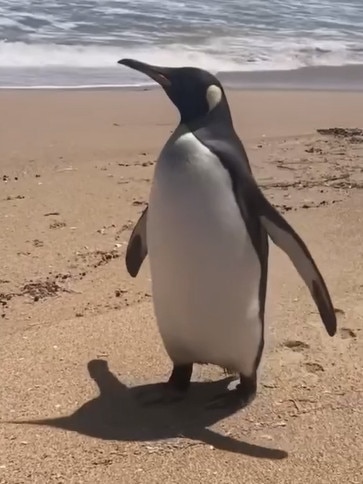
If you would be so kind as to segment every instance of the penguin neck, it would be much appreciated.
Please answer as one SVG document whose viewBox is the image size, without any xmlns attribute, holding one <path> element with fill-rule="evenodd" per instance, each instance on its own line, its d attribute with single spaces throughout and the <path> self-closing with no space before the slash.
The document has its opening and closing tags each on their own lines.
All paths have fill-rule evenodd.
<svg viewBox="0 0 363 484">
<path fill-rule="evenodd" d="M 181 116 L 180 122 L 180 126 L 183 125 L 187 127 L 191 131 L 196 131 L 200 128 L 207 125 L 211 127 L 216 126 L 220 127 L 222 126 L 226 129 L 230 130 L 234 130 L 232 117 L 229 106 L 227 101 L 224 97 L 214 108 L 206 113 L 198 117 L 192 119 L 186 120 Z"/>
</svg>

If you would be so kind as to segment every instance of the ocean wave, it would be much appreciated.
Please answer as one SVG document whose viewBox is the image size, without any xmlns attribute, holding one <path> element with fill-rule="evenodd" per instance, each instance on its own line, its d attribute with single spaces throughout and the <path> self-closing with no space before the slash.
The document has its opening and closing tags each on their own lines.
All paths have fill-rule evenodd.
<svg viewBox="0 0 363 484">
<path fill-rule="evenodd" d="M 135 48 L 127 49 L 115 46 L 86 45 L 29 44 L 21 42 L 0 42 L 0 67 L 17 68 L 68 67 L 91 68 L 120 68 L 116 63 L 122 57 L 132 57 L 141 58 L 146 62 L 173 66 L 188 65 L 199 65 L 211 70 L 221 69 L 226 70 L 233 70 L 241 68 L 239 64 L 219 54 L 210 54 L 195 50 L 179 45 L 167 47 L 161 47 Z"/>
<path fill-rule="evenodd" d="M 52 67 L 56 66 L 71 67 L 108 67 L 114 65 L 120 56 L 120 50 L 116 47 L 105 47 L 97 45 L 93 46 L 77 45 L 37 44 L 30 44 L 22 42 L 3 42 L 0 42 L 0 67 L 20 67 L 24 68 L 33 67 Z"/>
<path fill-rule="evenodd" d="M 11 84 L 5 85 L 0 85 L 0 91 L 13 90 L 50 90 L 54 91 L 59 90 L 82 90 L 96 90 L 108 89 L 106 90 L 115 89 L 142 89 L 150 87 L 151 83 L 142 83 L 138 84 L 132 83 L 123 83 L 115 84 L 117 83 L 107 84 L 73 84 L 36 84 L 32 85 L 20 84 L 15 86 Z"/>
<path fill-rule="evenodd" d="M 317 39 L 330 38 L 337 33 L 346 40 L 353 37 L 362 40 L 363 16 L 363 4 L 361 0 L 310 0 L 306 2 L 297 2 L 293 0 L 251 0 L 244 2 L 237 0 L 204 3 L 197 0 L 182 1 L 178 0 L 147 0 L 120 1 L 108 0 L 48 0 L 31 2 L 31 10 L 27 2 L 15 2 L 11 0 L 0 0 L 0 37 L 13 42 L 17 41 L 38 42 L 51 40 L 56 43 L 67 43 L 84 44 L 91 43 L 96 44 L 106 37 L 112 46 L 114 38 L 126 43 L 130 34 L 136 32 L 146 42 L 151 39 L 154 44 L 165 38 L 170 44 L 180 37 L 190 37 L 190 46 L 195 45 L 196 41 L 231 35 L 236 38 L 271 33 L 278 33 L 286 37 L 291 29 L 297 37 L 310 36 Z"/>
<path fill-rule="evenodd" d="M 341 65 L 363 63 L 363 50 L 358 44 L 335 41 L 325 41 L 317 42 L 312 39 L 273 39 L 269 38 L 249 39 L 224 38 L 193 48 L 187 45 L 177 44 L 166 46 L 145 45 L 138 47 L 125 48 L 125 46 L 85 45 L 31 44 L 20 42 L 0 42 L 0 68 L 52 68 L 56 67 L 73 68 L 119 68 L 116 61 L 123 57 L 133 57 L 149 63 L 173 66 L 181 66 L 185 65 L 198 66 L 213 72 L 222 71 L 240 71 L 263 70 L 290 69 L 307 66 L 322 65 Z"/>
</svg>

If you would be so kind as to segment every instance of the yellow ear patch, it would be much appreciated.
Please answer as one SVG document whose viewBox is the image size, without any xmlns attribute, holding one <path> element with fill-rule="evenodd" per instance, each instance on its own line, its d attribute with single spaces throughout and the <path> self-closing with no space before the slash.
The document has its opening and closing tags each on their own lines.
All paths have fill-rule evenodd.
<svg viewBox="0 0 363 484">
<path fill-rule="evenodd" d="M 210 111 L 216 107 L 218 105 L 222 98 L 222 93 L 221 89 L 217 86 L 216 85 L 212 85 L 208 87 L 206 94 L 207 102 L 208 102 L 209 110 Z"/>
</svg>

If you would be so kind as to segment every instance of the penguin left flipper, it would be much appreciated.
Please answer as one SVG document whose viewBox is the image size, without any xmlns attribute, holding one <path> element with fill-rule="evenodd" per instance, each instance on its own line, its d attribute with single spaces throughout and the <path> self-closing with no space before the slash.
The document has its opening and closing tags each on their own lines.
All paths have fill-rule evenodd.
<svg viewBox="0 0 363 484">
<path fill-rule="evenodd" d="M 259 195 L 260 203 L 260 210 L 259 217 L 263 225 L 273 242 L 282 250 L 287 254 L 307 286 L 316 304 L 325 327 L 330 336 L 334 336 L 337 328 L 336 314 L 327 288 L 323 278 L 313 258 L 304 242 L 300 237 L 288 223 L 270 203 L 266 199 L 260 191 Z"/>
<path fill-rule="evenodd" d="M 145 258 L 148 252 L 146 234 L 146 226 L 148 207 L 146 207 L 142 213 L 133 230 L 130 237 L 127 248 L 125 262 L 126 260 L 126 266 L 129 273 L 132 277 L 136 277 Z"/>
<path fill-rule="evenodd" d="M 241 216 L 251 218 L 258 217 L 262 225 L 274 243 L 287 254 L 307 286 L 315 302 L 326 330 L 330 336 L 335 336 L 337 324 L 335 311 L 327 288 L 323 278 L 309 250 L 301 238 L 284 218 L 268 201 L 258 186 L 251 171 L 247 155 L 240 141 L 235 139 L 233 144 L 228 145 L 221 140 L 212 140 L 207 138 L 204 133 L 200 132 L 200 138 L 219 158 L 225 169 L 229 172 L 232 182 L 233 189 L 236 200 L 241 212 Z"/>
<path fill-rule="evenodd" d="M 256 211 L 261 223 L 274 243 L 287 254 L 307 286 L 313 298 L 318 309 L 325 328 L 330 336 L 335 336 L 337 324 L 335 311 L 327 288 L 324 280 L 312 256 L 305 243 L 286 220 L 268 201 L 252 178 L 250 178 L 248 185 L 248 191 L 250 202 Z"/>
</svg>

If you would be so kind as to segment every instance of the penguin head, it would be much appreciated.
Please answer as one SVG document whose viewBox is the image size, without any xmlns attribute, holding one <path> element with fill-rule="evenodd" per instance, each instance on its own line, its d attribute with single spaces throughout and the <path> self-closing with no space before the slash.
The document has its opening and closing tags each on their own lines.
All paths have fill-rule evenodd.
<svg viewBox="0 0 363 484">
<path fill-rule="evenodd" d="M 182 123 L 187 123 L 195 121 L 202 118 L 207 115 L 217 107 L 221 110 L 225 111 L 226 115 L 230 116 L 227 100 L 222 86 L 216 77 L 207 71 L 193 67 L 164 67 L 151 65 L 132 59 L 123 59 L 117 62 L 147 75 L 160 85 L 174 104 L 178 109 L 180 114 Z"/>
</svg>

